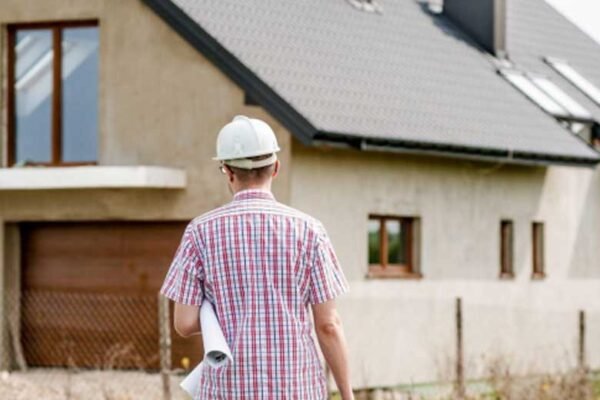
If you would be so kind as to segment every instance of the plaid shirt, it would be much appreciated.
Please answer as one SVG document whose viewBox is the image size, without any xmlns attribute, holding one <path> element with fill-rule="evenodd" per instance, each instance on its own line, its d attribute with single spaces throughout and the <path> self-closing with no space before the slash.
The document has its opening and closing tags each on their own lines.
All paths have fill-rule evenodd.
<svg viewBox="0 0 600 400">
<path fill-rule="evenodd" d="M 321 400 L 326 398 L 326 379 L 311 332 L 313 327 L 308 305 L 327 301 L 336 297 L 349 289 L 325 229 L 319 221 L 294 209 L 277 202 L 270 192 L 258 190 L 246 190 L 237 193 L 232 202 L 196 218 L 188 224 L 160 292 L 176 302 L 189 305 L 200 305 L 204 297 L 214 305 L 220 324 L 233 355 L 233 362 L 215 370 L 204 362 L 199 392 L 193 399 L 280 399 Z"/>
</svg>

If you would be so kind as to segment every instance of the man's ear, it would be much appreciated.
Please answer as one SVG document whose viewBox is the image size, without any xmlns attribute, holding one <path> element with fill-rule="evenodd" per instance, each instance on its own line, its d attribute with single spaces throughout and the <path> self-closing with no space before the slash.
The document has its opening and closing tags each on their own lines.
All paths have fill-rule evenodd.
<svg viewBox="0 0 600 400">
<path fill-rule="evenodd" d="M 232 183 L 233 183 L 234 179 L 234 174 L 230 167 L 228 165 L 224 165 L 225 171 L 228 177 L 229 182 Z"/>
<path fill-rule="evenodd" d="M 272 176 L 273 178 L 277 176 L 279 172 L 280 168 L 280 162 L 278 159 L 275 163 L 275 167 Z"/>
</svg>

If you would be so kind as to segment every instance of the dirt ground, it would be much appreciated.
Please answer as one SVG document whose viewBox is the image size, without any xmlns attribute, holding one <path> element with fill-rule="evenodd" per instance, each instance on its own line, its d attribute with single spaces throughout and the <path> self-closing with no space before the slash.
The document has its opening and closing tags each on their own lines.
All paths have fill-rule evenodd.
<svg viewBox="0 0 600 400">
<path fill-rule="evenodd" d="M 29 400 L 33 399 L 48 400 L 163 400 L 162 381 L 160 375 L 141 372 L 111 371 L 84 371 L 70 372 L 63 370 L 36 369 L 25 372 L 1 373 L 0 378 L 0 399 L 7 400 Z M 170 379 L 172 395 L 171 400 L 187 400 L 191 399 L 179 387 L 179 383 L 184 377 L 174 376 Z"/>
</svg>

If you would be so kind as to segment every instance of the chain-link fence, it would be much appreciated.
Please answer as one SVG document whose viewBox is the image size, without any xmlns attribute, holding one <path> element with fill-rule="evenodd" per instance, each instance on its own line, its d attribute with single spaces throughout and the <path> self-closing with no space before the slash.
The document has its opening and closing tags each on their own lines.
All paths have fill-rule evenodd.
<svg viewBox="0 0 600 400">
<path fill-rule="evenodd" d="M 5 297 L 5 341 L 0 359 L 4 372 L 0 373 L 0 399 L 25 399 L 72 400 L 80 399 L 117 400 L 139 399 L 158 400 L 177 400 L 190 398 L 178 388 L 180 380 L 199 358 L 202 350 L 198 343 L 199 339 L 185 341 L 175 336 L 171 339 L 171 320 L 167 300 L 154 294 L 132 293 L 96 293 L 76 291 L 25 290 L 17 296 Z"/>
</svg>

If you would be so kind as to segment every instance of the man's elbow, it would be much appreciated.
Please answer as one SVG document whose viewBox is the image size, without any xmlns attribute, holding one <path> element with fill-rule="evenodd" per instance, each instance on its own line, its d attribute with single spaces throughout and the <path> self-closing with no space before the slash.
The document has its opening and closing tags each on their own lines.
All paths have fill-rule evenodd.
<svg viewBox="0 0 600 400">
<path fill-rule="evenodd" d="M 180 337 L 187 338 L 195 334 L 199 333 L 198 325 L 198 321 L 184 320 L 176 320 L 174 326 L 175 330 Z"/>
<path fill-rule="evenodd" d="M 200 332 L 199 319 L 199 306 L 188 305 L 176 303 L 174 310 L 174 327 L 176 332 L 181 336 L 185 338 L 191 336 Z"/>
<path fill-rule="evenodd" d="M 318 323 L 316 327 L 316 331 L 317 335 L 321 336 L 330 337 L 339 335 L 341 331 L 342 327 L 341 321 L 339 317 L 337 317 Z"/>
</svg>

